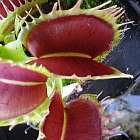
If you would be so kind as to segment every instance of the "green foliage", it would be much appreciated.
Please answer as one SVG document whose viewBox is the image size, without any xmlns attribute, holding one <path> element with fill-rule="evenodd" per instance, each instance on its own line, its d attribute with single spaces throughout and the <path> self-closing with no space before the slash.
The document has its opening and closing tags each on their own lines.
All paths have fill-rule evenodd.
<svg viewBox="0 0 140 140">
<path fill-rule="evenodd" d="M 25 55 L 21 42 L 19 41 L 15 41 L 11 42 L 5 45 L 1 45 L 0 43 L 0 58 L 14 61 L 15 62 L 23 62 L 27 60 L 29 58 Z"/>
<path fill-rule="evenodd" d="M 64 86 L 77 82 L 76 80 L 70 79 L 63 79 L 62 82 L 63 86 Z"/>
<path fill-rule="evenodd" d="M 109 1 L 107 0 L 83 0 L 83 4 L 82 7 L 85 8 L 89 8 L 97 6 L 103 3 L 104 2 Z M 63 4 L 64 3 L 67 5 L 71 5 L 71 6 L 75 4 L 77 1 L 78 0 L 61 0 Z M 112 4 L 116 4 L 117 2 L 117 0 L 112 0 Z"/>
</svg>

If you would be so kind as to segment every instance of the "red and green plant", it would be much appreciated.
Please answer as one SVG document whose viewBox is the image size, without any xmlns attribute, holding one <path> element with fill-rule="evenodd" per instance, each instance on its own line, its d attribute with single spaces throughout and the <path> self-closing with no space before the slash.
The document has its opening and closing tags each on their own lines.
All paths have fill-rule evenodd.
<svg viewBox="0 0 140 140">
<path fill-rule="evenodd" d="M 90 79 L 94 80 L 98 79 L 121 78 L 131 78 L 131 75 L 127 75 L 112 67 L 105 65 L 100 62 L 107 54 L 119 40 L 122 30 L 118 30 L 124 24 L 117 24 L 117 21 L 123 13 L 122 9 L 116 6 L 112 6 L 108 8 L 102 8 L 108 5 L 111 1 L 105 3 L 94 8 L 88 9 L 82 9 L 80 8 L 82 0 L 79 0 L 72 9 L 62 10 L 59 2 L 54 4 L 52 11 L 46 14 L 42 12 L 40 6 L 46 2 L 45 0 L 33 0 L 29 1 L 11 0 L 3 0 L 0 4 L 0 13 L 1 17 L 0 28 L 0 58 L 1 56 L 0 65 L 0 126 L 10 125 L 14 125 L 26 122 L 36 125 L 40 130 L 40 134 L 38 139 L 57 140 L 101 140 L 104 135 L 104 129 L 105 122 L 101 120 L 103 119 L 101 108 L 98 102 L 91 98 L 87 99 L 81 97 L 66 103 L 64 99 L 66 93 L 62 93 L 63 87 L 62 83 L 64 79 L 73 79 L 79 82 Z"/>
</svg>

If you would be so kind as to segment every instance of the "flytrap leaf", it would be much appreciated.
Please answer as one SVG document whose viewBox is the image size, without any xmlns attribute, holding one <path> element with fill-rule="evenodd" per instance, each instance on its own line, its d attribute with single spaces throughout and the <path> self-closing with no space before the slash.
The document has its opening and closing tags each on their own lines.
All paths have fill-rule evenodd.
<svg viewBox="0 0 140 140">
<path fill-rule="evenodd" d="M 133 76 L 122 73 L 119 71 L 113 68 L 97 62 L 94 60 L 93 60 L 90 58 L 71 56 L 68 53 L 67 55 L 69 56 L 44 56 L 44 57 L 33 60 L 30 62 L 28 63 L 34 64 L 41 65 L 47 68 L 50 73 L 52 73 L 58 77 L 66 79 L 85 79 L 83 80 L 91 79 L 95 80 L 100 79 L 121 78 L 130 78 Z"/>
<path fill-rule="evenodd" d="M 30 12 L 26 11 L 27 15 L 32 19 L 32 22 L 28 22 L 25 18 L 21 18 L 21 26 L 21 30 L 18 35 L 18 39 L 22 41 L 24 47 L 34 56 L 39 58 L 31 62 L 31 63 L 35 62 L 43 65 L 52 73 L 61 76 L 61 78 L 70 78 L 98 79 L 121 78 L 131 78 L 132 76 L 124 74 L 118 71 L 113 68 L 100 64 L 95 61 L 98 57 L 107 52 L 112 50 L 112 47 L 119 39 L 121 31 L 120 32 L 118 28 L 122 25 L 117 24 L 117 19 L 123 14 L 123 10 L 114 6 L 107 8 L 103 9 L 104 6 L 108 5 L 111 1 L 109 1 L 97 7 L 89 9 L 80 9 L 81 0 L 79 0 L 74 7 L 68 10 L 62 10 L 59 5 L 59 9 L 57 11 L 57 3 L 55 3 L 53 8 L 51 12 L 45 15 L 41 10 L 38 5 L 36 7 L 40 13 L 40 17 L 35 18 Z"/>
<path fill-rule="evenodd" d="M 34 7 L 35 7 L 36 4 L 41 4 L 47 2 L 47 0 L 1 0 L 0 3 L 0 32 L 1 38 L 0 36 L 0 41 L 3 41 L 3 39 L 7 33 L 11 32 L 13 30 L 14 26 L 15 19 L 17 15 L 26 15 L 24 14 L 25 10 L 29 10 Z"/>
<path fill-rule="evenodd" d="M 48 78 L 41 70 L 40 71 L 38 70 L 42 68 L 38 68 L 35 66 L 31 66 L 17 65 L 11 62 L 9 62 L 1 60 L 0 63 L 0 124 L 1 126 L 10 125 L 15 125 L 19 123 L 30 121 L 34 123 L 39 122 L 41 118 L 42 115 L 47 111 L 49 103 L 47 92 L 46 82 Z"/>
<path fill-rule="evenodd" d="M 78 15 L 71 15 L 60 17 L 55 18 L 57 19 L 49 20 L 49 19 L 43 22 L 41 22 L 38 26 L 34 26 L 27 39 L 27 47 L 30 52 L 35 56 L 40 56 L 53 53 L 64 52 L 70 52 L 81 53 L 89 55 L 94 58 L 100 54 L 105 51 L 110 50 L 111 46 L 110 47 L 111 42 L 113 39 L 113 30 L 111 25 L 97 17 L 93 15 L 87 15 L 82 14 Z M 98 37 L 102 34 L 102 38 Z"/>
<path fill-rule="evenodd" d="M 110 3 L 110 1 L 105 3 L 101 6 L 89 9 L 80 9 L 81 0 L 79 0 L 76 5 L 72 8 L 68 10 L 60 10 L 62 9 L 57 10 L 57 4 L 55 3 L 53 8 L 51 12 L 47 14 L 42 13 L 41 9 L 37 6 L 37 8 L 40 14 L 40 18 L 34 18 L 27 10 L 26 12 L 28 16 L 32 18 L 32 23 L 24 22 L 28 25 L 25 27 L 21 27 L 21 37 L 25 46 L 30 52 L 34 56 L 42 56 L 48 54 L 54 53 L 69 52 L 80 53 L 89 55 L 93 58 L 97 57 L 97 56 L 102 54 L 102 53 L 111 49 L 111 44 L 113 44 L 118 40 L 120 35 L 120 31 L 118 30 L 118 26 L 116 22 L 118 17 L 120 17 L 122 13 L 122 8 L 111 7 L 106 9 L 99 10 L 106 5 Z M 23 17 L 22 23 L 25 19 Z M 24 38 L 22 35 L 24 33 Z"/>
<path fill-rule="evenodd" d="M 123 25 L 117 23 L 117 19 L 122 16 L 124 12 L 122 8 L 117 8 L 119 7 L 114 6 L 107 8 L 102 8 L 108 5 L 111 1 L 105 3 L 94 8 L 88 9 L 80 9 L 81 0 L 79 0 L 73 8 L 66 10 L 62 10 L 59 4 L 59 10 L 57 10 L 57 3 L 55 3 L 53 8 L 51 12 L 45 15 L 38 6 L 36 7 L 40 13 L 40 17 L 35 18 L 30 12 L 26 11 L 27 15 L 32 19 L 32 22 L 28 22 L 25 18 L 21 18 L 21 23 L 27 24 L 25 27 L 21 26 L 21 31 L 18 36 L 23 42 L 24 46 L 28 49 L 30 53 L 34 56 L 40 57 L 48 54 L 57 53 L 67 52 L 72 53 L 77 53 L 74 55 L 87 55 L 90 57 L 94 58 L 101 55 L 107 51 L 111 51 L 112 47 L 119 40 L 121 32 L 122 31 L 118 29 Z"/>
<path fill-rule="evenodd" d="M 101 120 L 99 111 L 97 105 L 96 105 L 91 101 L 89 101 L 85 99 L 78 99 L 74 100 L 69 103 L 65 105 L 63 105 L 61 97 L 58 93 L 55 93 L 52 99 L 49 110 L 50 110 L 49 114 L 46 116 L 42 124 L 41 129 L 40 135 L 38 139 L 39 140 L 41 139 L 46 140 L 70 140 L 74 139 L 81 140 L 100 140 L 102 139 Z"/>
</svg>

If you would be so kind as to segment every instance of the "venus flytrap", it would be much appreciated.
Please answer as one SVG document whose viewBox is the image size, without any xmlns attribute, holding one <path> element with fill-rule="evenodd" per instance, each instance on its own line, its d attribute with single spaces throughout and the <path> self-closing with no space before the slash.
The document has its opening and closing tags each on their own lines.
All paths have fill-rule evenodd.
<svg viewBox="0 0 140 140">
<path fill-rule="evenodd" d="M 1 45 L 0 54 L 1 58 L 0 63 L 0 126 L 10 125 L 14 125 L 25 122 L 33 124 L 39 124 L 40 135 L 37 139 L 52 140 L 70 140 L 74 139 L 87 140 L 101 140 L 104 136 L 104 126 L 106 122 L 102 120 L 103 116 L 100 111 L 101 107 L 99 103 L 92 98 L 79 98 L 66 103 L 62 96 L 64 95 L 63 90 L 62 79 L 83 80 L 91 80 L 117 78 L 132 78 L 132 75 L 125 74 L 116 69 L 98 62 L 97 61 L 97 57 L 102 56 L 103 53 L 110 52 L 117 41 L 118 42 L 121 34 L 120 25 L 117 24 L 117 20 L 122 16 L 124 12 L 122 8 L 118 8 L 114 6 L 107 8 L 103 8 L 112 2 L 109 1 L 94 8 L 86 9 L 81 9 L 80 7 L 83 1 L 79 0 L 72 9 L 62 10 L 59 2 L 54 4 L 51 12 L 45 15 L 38 4 L 46 2 L 45 0 L 37 1 L 22 1 L 18 0 L 12 1 L 8 0 L 12 5 L 9 7 L 6 2 L 2 1 L 3 9 L 6 14 L 7 15 L 1 14 L 0 31 L 1 40 L 4 45 Z M 4 39 L 12 32 L 15 36 L 14 40 L 9 40 L 5 42 Z M 34 10 L 41 14 L 39 17 L 34 17 Z M 31 55 L 27 57 L 24 50 L 28 51 Z M 9 25 L 12 28 L 9 30 Z M 12 60 L 12 62 L 7 60 L 4 59 Z M 28 20 L 29 17 L 31 21 Z"/>
</svg>

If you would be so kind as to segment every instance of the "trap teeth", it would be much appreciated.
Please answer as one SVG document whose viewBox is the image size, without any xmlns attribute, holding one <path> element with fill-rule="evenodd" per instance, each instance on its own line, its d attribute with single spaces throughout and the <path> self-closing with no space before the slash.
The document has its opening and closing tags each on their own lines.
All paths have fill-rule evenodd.
<svg viewBox="0 0 140 140">
<path fill-rule="evenodd" d="M 8 15 L 8 14 L 10 11 L 7 7 L 3 2 L 2 0 L 1 3 L 7 15 Z"/>
<path fill-rule="evenodd" d="M 108 8 L 102 10 L 109 13 L 112 13 L 113 10 L 117 8 L 117 5 L 115 5 Z"/>
<path fill-rule="evenodd" d="M 121 33 L 122 33 L 127 31 L 131 28 L 126 28 L 118 31 L 120 32 Z"/>
<path fill-rule="evenodd" d="M 40 16 L 43 16 L 43 13 L 40 8 L 38 4 L 36 4 L 36 7 L 39 12 Z"/>
<path fill-rule="evenodd" d="M 126 22 L 116 25 L 119 27 L 125 26 L 126 25 L 133 24 L 135 22 L 133 21 L 128 21 L 130 22 Z"/>
<path fill-rule="evenodd" d="M 57 2 L 55 3 L 54 4 L 51 12 L 54 13 L 57 9 L 58 3 Z"/>
<path fill-rule="evenodd" d="M 60 0 L 58 0 L 58 6 L 59 10 L 62 10 Z"/>
<path fill-rule="evenodd" d="M 12 0 L 9 0 L 9 1 L 13 8 L 14 9 L 17 7 Z"/>
<path fill-rule="evenodd" d="M 113 7 L 108 9 L 102 10 L 105 11 L 108 13 L 112 14 L 116 12 L 119 12 L 117 11 L 121 8 L 119 7 L 115 7 L 113 9 Z"/>
<path fill-rule="evenodd" d="M 120 14 L 123 13 L 123 8 L 116 8 L 116 9 L 115 13 L 114 11 L 112 15 L 115 17 Z"/>
<path fill-rule="evenodd" d="M 0 16 L 0 20 L 3 20 L 4 18 L 1 14 Z"/>
<path fill-rule="evenodd" d="M 118 18 L 122 17 L 122 15 L 126 12 L 124 10 L 122 11 L 116 16 L 115 17 L 116 19 L 120 19 Z"/>
<path fill-rule="evenodd" d="M 32 9 L 29 11 L 25 11 L 27 15 L 28 16 L 33 19 L 35 18 L 29 13 L 33 10 Z"/>
<path fill-rule="evenodd" d="M 80 8 L 81 5 L 83 1 L 82 0 L 78 0 L 74 7 L 72 8 L 75 9 Z"/>
<path fill-rule="evenodd" d="M 96 7 L 92 8 L 94 10 L 99 10 L 105 6 L 111 3 L 111 0 L 108 1 Z"/>
</svg>

